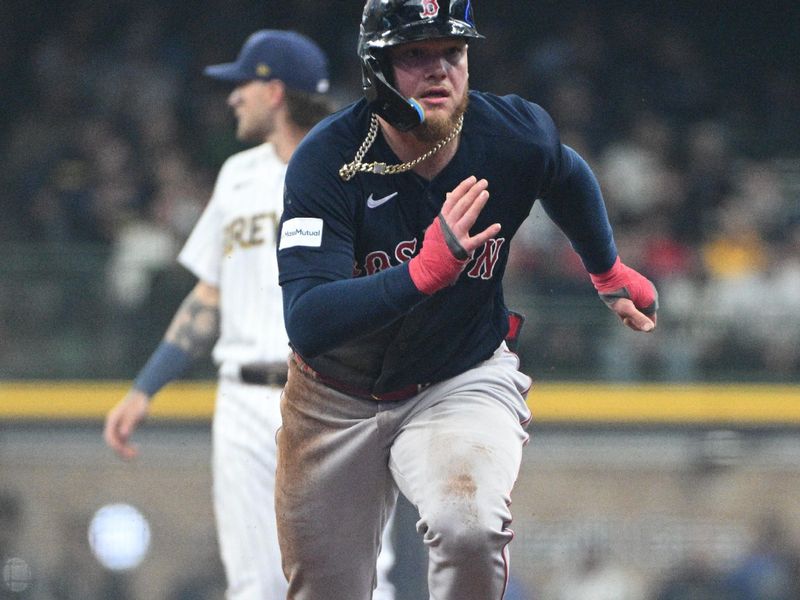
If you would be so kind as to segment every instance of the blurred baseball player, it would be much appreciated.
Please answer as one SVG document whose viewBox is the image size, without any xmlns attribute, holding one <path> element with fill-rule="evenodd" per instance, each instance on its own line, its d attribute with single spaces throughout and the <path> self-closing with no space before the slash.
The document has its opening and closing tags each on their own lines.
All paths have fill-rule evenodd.
<svg viewBox="0 0 800 600">
<path fill-rule="evenodd" d="M 212 198 L 179 255 L 179 261 L 199 279 L 178 310 L 161 343 L 137 377 L 130 392 L 107 414 L 104 435 L 106 442 L 126 460 L 138 452 L 130 437 L 148 412 L 150 400 L 164 385 L 180 377 L 195 358 L 202 356 L 213 346 L 213 358 L 220 371 L 213 426 L 214 506 L 221 552 L 227 578 L 227 597 L 232 600 L 270 600 L 286 597 L 287 582 L 281 570 L 274 511 L 275 434 L 280 424 L 279 397 L 286 379 L 288 342 L 284 326 L 275 252 L 277 229 L 282 208 L 285 167 L 300 140 L 314 124 L 329 113 L 327 58 L 310 39 L 290 31 L 260 30 L 248 38 L 235 62 L 206 67 L 205 75 L 235 86 L 227 101 L 237 120 L 237 139 L 259 145 L 230 157 L 221 169 Z M 385 581 L 382 598 L 392 599 L 390 586 Z"/>
<path fill-rule="evenodd" d="M 276 497 L 279 536 L 291 600 L 368 599 L 375 581 L 375 562 L 383 525 L 400 489 L 421 513 L 417 527 L 429 551 L 428 589 L 435 600 L 500 600 L 508 582 L 511 490 L 517 477 L 530 414 L 525 401 L 531 378 L 518 371 L 518 361 L 504 340 L 511 331 L 501 285 L 512 237 L 538 198 L 573 245 L 602 299 L 633 330 L 647 332 L 656 327 L 656 289 L 646 278 L 620 262 L 599 186 L 590 168 L 575 151 L 561 143 L 554 122 L 540 106 L 513 95 L 504 97 L 468 90 L 468 43 L 481 37 L 473 21 L 472 0 L 368 0 L 364 8 L 358 48 L 366 97 L 325 120 L 299 146 L 288 167 L 278 257 L 286 324 L 293 352 L 281 406 Z"/>
</svg>

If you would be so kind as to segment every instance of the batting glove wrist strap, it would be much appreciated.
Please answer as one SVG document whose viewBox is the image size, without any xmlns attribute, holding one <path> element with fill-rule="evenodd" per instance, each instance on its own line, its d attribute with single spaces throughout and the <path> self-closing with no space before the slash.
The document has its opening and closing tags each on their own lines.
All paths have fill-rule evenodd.
<svg viewBox="0 0 800 600">
<path fill-rule="evenodd" d="M 618 256 L 610 270 L 600 274 L 589 274 L 592 282 L 600 297 L 610 307 L 616 299 L 625 298 L 632 300 L 635 307 L 645 314 L 652 315 L 658 310 L 658 295 L 654 284 L 635 270 L 623 264 Z"/>
<path fill-rule="evenodd" d="M 459 242 L 440 214 L 427 229 L 424 236 L 422 247 L 418 255 L 409 261 L 409 271 L 412 281 L 419 291 L 427 295 L 431 295 L 437 291 L 455 283 L 469 260 L 469 255 Z"/>
</svg>

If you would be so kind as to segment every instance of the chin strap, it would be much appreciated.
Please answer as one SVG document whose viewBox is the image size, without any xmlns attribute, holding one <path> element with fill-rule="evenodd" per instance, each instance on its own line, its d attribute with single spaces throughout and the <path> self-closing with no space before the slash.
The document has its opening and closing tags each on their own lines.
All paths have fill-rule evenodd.
<svg viewBox="0 0 800 600">
<path fill-rule="evenodd" d="M 373 56 L 367 56 L 362 63 L 362 85 L 364 94 L 373 111 L 383 118 L 393 126 L 403 132 L 409 131 L 424 122 L 425 116 L 422 106 L 413 98 L 407 99 L 402 95 L 388 82 L 381 69 L 378 59 Z"/>
</svg>

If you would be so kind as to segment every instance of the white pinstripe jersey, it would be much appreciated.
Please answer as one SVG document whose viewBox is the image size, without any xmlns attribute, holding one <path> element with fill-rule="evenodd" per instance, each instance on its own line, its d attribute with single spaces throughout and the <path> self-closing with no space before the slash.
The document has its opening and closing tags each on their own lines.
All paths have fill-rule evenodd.
<svg viewBox="0 0 800 600">
<path fill-rule="evenodd" d="M 213 350 L 213 358 L 223 373 L 227 366 L 235 367 L 243 363 L 285 361 L 289 350 L 283 317 L 281 291 L 279 286 L 276 256 L 276 234 L 283 203 L 284 178 L 286 166 L 277 156 L 271 144 L 263 144 L 231 156 L 220 170 L 212 197 L 180 253 L 178 260 L 201 280 L 220 289 L 220 336 Z"/>
</svg>

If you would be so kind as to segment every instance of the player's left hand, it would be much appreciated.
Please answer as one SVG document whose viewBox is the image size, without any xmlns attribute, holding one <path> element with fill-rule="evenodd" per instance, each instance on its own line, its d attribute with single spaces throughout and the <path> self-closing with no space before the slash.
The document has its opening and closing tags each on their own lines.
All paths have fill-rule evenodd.
<svg viewBox="0 0 800 600">
<path fill-rule="evenodd" d="M 625 325 L 635 331 L 650 332 L 655 329 L 657 320 L 658 300 L 658 293 L 653 283 L 633 269 L 623 264 L 618 257 L 610 270 L 600 274 L 590 274 L 591 280 L 600 297 L 621 319 Z"/>
</svg>

